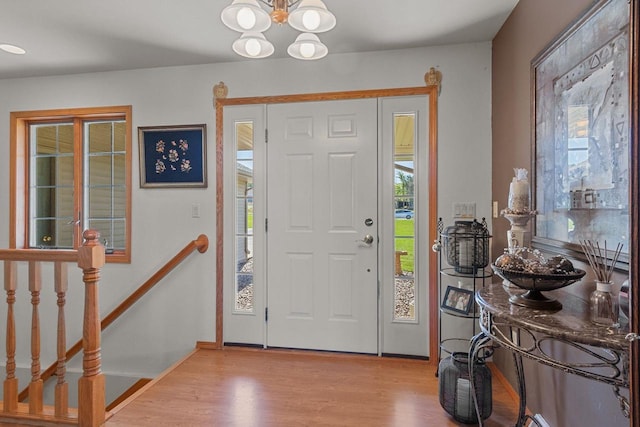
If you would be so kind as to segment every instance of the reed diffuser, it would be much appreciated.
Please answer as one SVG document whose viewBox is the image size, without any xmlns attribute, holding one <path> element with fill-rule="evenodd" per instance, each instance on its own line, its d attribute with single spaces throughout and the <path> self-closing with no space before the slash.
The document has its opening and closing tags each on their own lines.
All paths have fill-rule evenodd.
<svg viewBox="0 0 640 427">
<path fill-rule="evenodd" d="M 612 277 L 614 269 L 620 255 L 623 245 L 619 243 L 616 248 L 610 260 L 609 261 L 606 240 L 604 243 L 604 250 L 600 247 L 599 243 L 594 244 L 590 240 L 580 241 L 583 251 L 593 271 L 596 278 L 596 289 L 590 294 L 590 317 L 591 321 L 597 324 L 610 327 L 619 327 L 619 309 L 617 299 L 612 296 Z"/>
</svg>

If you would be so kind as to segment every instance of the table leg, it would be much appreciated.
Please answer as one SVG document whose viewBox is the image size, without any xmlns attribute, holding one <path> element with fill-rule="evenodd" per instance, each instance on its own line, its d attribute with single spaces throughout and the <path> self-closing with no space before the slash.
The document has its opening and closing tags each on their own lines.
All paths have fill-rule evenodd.
<svg viewBox="0 0 640 427">
<path fill-rule="evenodd" d="M 513 356 L 517 379 L 518 387 L 518 392 L 520 399 L 518 417 L 516 423 L 516 427 L 524 427 L 526 421 L 529 420 L 538 427 L 541 427 L 538 421 L 534 418 L 526 414 L 526 383 L 521 353 L 513 352 Z M 516 346 L 520 346 L 520 328 L 510 328 L 510 332 L 512 341 Z"/>
<path fill-rule="evenodd" d="M 522 362 L 522 357 L 520 354 L 513 352 L 513 357 L 516 371 L 517 379 L 518 392 L 520 400 L 519 405 L 519 409 L 516 427 L 520 427 L 524 426 L 524 423 L 527 418 L 526 415 L 526 386 L 524 372 Z"/>
<path fill-rule="evenodd" d="M 480 353 L 484 351 L 491 341 L 491 338 L 487 336 L 483 331 L 471 338 L 468 359 L 468 369 L 471 392 L 478 421 L 478 426 L 482 427 L 483 421 L 480 412 L 475 386 L 475 368 L 476 364 L 474 362 L 478 359 L 480 354 L 487 354 L 485 353 Z"/>
</svg>

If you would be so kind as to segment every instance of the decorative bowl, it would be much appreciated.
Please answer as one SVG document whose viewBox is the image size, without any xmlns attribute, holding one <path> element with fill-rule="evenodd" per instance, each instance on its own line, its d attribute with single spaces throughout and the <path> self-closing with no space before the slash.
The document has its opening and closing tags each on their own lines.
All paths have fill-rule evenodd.
<svg viewBox="0 0 640 427">
<path fill-rule="evenodd" d="M 541 293 L 543 291 L 549 291 L 565 287 L 579 280 L 586 275 L 586 271 L 579 269 L 570 272 L 551 274 L 541 274 L 505 269 L 492 264 L 493 271 L 499 276 L 518 287 L 526 290 L 527 292 L 521 295 L 515 295 L 510 298 L 510 302 L 514 304 L 530 308 L 552 310 L 558 310 L 562 308 L 561 303 L 554 299 L 548 298 Z"/>
</svg>

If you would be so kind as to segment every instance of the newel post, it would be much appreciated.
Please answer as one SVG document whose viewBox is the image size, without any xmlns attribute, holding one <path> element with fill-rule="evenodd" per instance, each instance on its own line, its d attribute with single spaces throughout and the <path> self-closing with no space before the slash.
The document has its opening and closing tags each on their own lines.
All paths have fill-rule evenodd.
<svg viewBox="0 0 640 427">
<path fill-rule="evenodd" d="M 100 269 L 105 263 L 105 250 L 99 241 L 99 233 L 94 230 L 86 230 L 83 234 L 84 241 L 83 246 L 78 249 L 78 265 L 83 271 L 83 281 L 85 285 L 85 297 L 83 329 L 83 375 L 78 382 L 78 420 L 79 426 L 99 426 L 105 423 L 105 378 L 101 371 L 101 356 L 100 352 L 101 330 L 98 297 L 98 286 L 100 275 Z"/>
</svg>

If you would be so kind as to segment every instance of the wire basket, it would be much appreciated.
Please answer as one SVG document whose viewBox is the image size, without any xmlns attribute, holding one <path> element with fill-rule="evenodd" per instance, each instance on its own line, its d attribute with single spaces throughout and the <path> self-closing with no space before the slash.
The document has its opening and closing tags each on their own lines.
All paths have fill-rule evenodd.
<svg viewBox="0 0 640 427">
<path fill-rule="evenodd" d="M 443 247 L 446 257 L 447 263 L 454 267 L 456 272 L 464 274 L 476 274 L 477 270 L 485 268 L 489 263 L 489 238 L 491 237 L 488 231 L 484 218 L 482 224 L 476 220 L 470 221 L 455 221 L 454 225 L 448 227 L 442 232 Z"/>
</svg>

